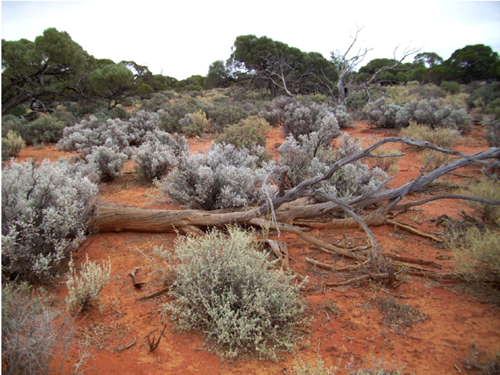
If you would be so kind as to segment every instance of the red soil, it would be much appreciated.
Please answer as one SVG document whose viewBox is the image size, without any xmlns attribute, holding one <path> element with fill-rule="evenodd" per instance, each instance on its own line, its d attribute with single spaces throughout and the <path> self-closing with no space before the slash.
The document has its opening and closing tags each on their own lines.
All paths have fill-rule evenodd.
<svg viewBox="0 0 500 375">
<path fill-rule="evenodd" d="M 385 368 L 405 369 L 403 373 L 434 374 L 456 373 L 460 369 L 465 372 L 463 360 L 469 356 L 473 344 L 490 360 L 500 351 L 500 309 L 494 305 L 482 303 L 480 297 L 463 292 L 459 284 L 442 283 L 409 276 L 400 287 L 390 292 L 402 297 L 399 302 L 413 306 L 428 316 L 411 328 L 398 332 L 384 324 L 375 300 L 386 297 L 386 292 L 374 283 L 332 288 L 325 287 L 323 282 L 335 279 L 330 272 L 313 267 L 305 262 L 306 257 L 337 265 L 344 264 L 343 259 L 325 253 L 290 234 L 282 234 L 280 239 L 286 241 L 291 259 L 290 266 L 296 273 L 310 276 L 304 293 L 309 305 L 309 323 L 295 353 L 283 353 L 279 362 L 244 359 L 226 363 L 204 347 L 203 333 L 178 333 L 169 321 L 157 350 L 150 353 L 145 345 L 147 333 L 163 328 L 160 305 L 168 301 L 168 294 L 140 302 L 137 298 L 162 288 L 153 272 L 155 268 L 150 259 L 154 245 L 173 250 L 176 234 L 124 233 L 98 233 L 84 243 L 77 255 L 77 262 L 85 260 L 85 253 L 92 260 L 101 262 L 110 258 L 112 263 L 112 279 L 102 293 L 101 308 L 95 308 L 77 318 L 71 347 L 64 361 L 63 373 L 70 373 L 86 348 L 90 356 L 78 370 L 97 374 L 289 374 L 292 368 L 302 362 L 315 364 L 319 356 L 327 366 L 339 366 L 338 374 L 362 368 L 378 369 L 382 363 Z M 435 261 L 443 264 L 443 273 L 454 267 L 453 252 L 430 240 L 387 225 L 372 229 L 382 251 Z M 151 204 L 149 196 L 156 190 L 138 182 L 132 166 L 128 165 L 123 176 L 111 183 L 101 186 L 100 199 L 113 204 L 142 207 L 175 208 L 165 200 Z M 453 200 L 440 200 L 418 207 L 398 216 L 399 220 L 429 232 L 439 232 L 442 228 L 434 226 L 433 220 L 442 215 L 456 216 L 465 207 Z M 408 153 L 400 162 L 400 171 L 390 186 L 398 186 L 417 176 L 423 164 L 416 153 L 397 144 L 389 146 Z M 312 235 L 335 244 L 365 244 L 364 232 L 356 229 L 340 230 L 311 230 Z M 359 122 L 349 133 L 359 138 L 364 146 L 380 138 L 398 134 L 393 130 L 374 130 Z M 462 139 L 456 150 L 469 153 L 487 149 L 481 128 Z M 55 151 L 53 146 L 41 149 L 25 148 L 18 159 L 30 157 L 47 157 L 53 160 L 70 154 Z M 57 294 L 56 305 L 64 311 L 67 291 L 64 278 L 59 278 L 52 288 Z M 468 167 L 449 177 L 458 182 L 474 180 L 480 173 L 479 167 Z M 277 128 L 268 136 L 268 152 L 275 157 L 277 146 L 284 141 Z M 141 290 L 134 289 L 129 272 L 139 266 L 138 279 L 147 283 Z M 210 139 L 189 139 L 193 151 L 203 151 L 209 145 Z M 117 346 L 129 344 L 135 337 L 138 342 L 127 350 L 113 351 Z M 63 351 L 53 361 L 53 371 L 59 371 Z M 276 233 L 271 233 L 271 238 L 278 238 Z M 338 309 L 336 315 L 331 307 Z"/>
</svg>

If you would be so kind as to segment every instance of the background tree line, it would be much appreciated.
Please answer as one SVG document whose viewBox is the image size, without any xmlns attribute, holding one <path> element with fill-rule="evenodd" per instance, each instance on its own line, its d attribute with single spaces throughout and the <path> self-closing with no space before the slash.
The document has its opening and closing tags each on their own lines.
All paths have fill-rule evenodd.
<svg viewBox="0 0 500 375">
<path fill-rule="evenodd" d="M 233 86 L 240 86 L 247 89 L 259 89 L 267 91 L 272 98 L 282 95 L 291 96 L 313 94 L 321 94 L 342 103 L 352 94 L 377 84 L 384 85 L 405 84 L 409 81 L 417 81 L 421 84 L 430 83 L 440 85 L 444 82 L 467 84 L 473 81 L 485 81 L 489 83 L 500 80 L 500 62 L 498 54 L 489 47 L 481 44 L 469 46 L 456 50 L 447 61 L 435 53 L 405 50 L 400 58 L 377 58 L 356 69 L 369 50 L 361 51 L 347 59 L 347 54 L 357 41 L 357 32 L 349 49 L 345 54 L 331 52 L 330 60 L 315 52 L 305 52 L 269 38 L 252 35 L 237 36 L 232 53 L 226 62 L 219 60 L 211 64 L 206 76 L 194 75 L 183 80 L 150 72 L 148 68 L 131 61 L 115 62 L 109 59 L 97 59 L 89 54 L 65 32 L 49 28 L 33 42 L 25 39 L 17 41 L 2 41 L 2 115 L 11 113 L 15 114 L 28 108 L 34 112 L 51 112 L 58 102 L 79 102 L 99 99 L 108 101 L 108 109 L 112 109 L 132 95 L 146 98 L 154 93 L 170 89 L 192 91 Z M 403 61 L 414 54 L 413 63 Z"/>
</svg>

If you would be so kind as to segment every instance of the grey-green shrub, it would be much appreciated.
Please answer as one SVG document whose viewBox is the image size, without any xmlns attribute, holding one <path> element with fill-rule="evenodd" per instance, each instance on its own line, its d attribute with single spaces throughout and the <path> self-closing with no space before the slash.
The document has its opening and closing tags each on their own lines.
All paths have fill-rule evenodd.
<svg viewBox="0 0 500 375">
<path fill-rule="evenodd" d="M 293 349 L 298 333 L 298 329 L 304 320 L 305 303 L 299 292 L 301 286 L 293 282 L 294 276 L 273 268 L 274 264 L 267 259 L 267 255 L 259 249 L 255 238 L 251 233 L 235 228 L 229 228 L 229 237 L 219 231 L 208 232 L 204 237 L 188 236 L 178 241 L 175 247 L 175 280 L 169 291 L 173 301 L 165 306 L 165 312 L 169 313 L 178 328 L 182 330 L 200 330 L 207 334 L 207 341 L 213 350 L 225 358 L 233 358 L 244 355 L 248 355 L 275 359 L 277 351 Z"/>
<path fill-rule="evenodd" d="M 278 150 L 281 156 L 279 163 L 288 167 L 285 184 L 285 188 L 291 188 L 310 178 L 326 173 L 335 161 L 362 149 L 358 141 L 345 134 L 339 140 L 339 146 L 334 150 L 329 146 L 321 145 L 316 139 L 318 135 L 314 132 L 307 136 L 300 136 L 300 143 L 290 136 L 285 140 Z M 356 161 L 341 168 L 327 181 L 321 182 L 320 189 L 334 196 L 341 198 L 361 194 L 373 189 L 383 180 L 387 178 L 387 174 L 377 167 L 371 170 L 368 166 L 360 161 Z"/>
<path fill-rule="evenodd" d="M 257 168 L 258 154 L 265 150 L 257 151 L 257 155 L 252 155 L 251 151 L 245 148 L 239 149 L 230 144 L 213 144 L 206 154 L 195 154 L 188 157 L 168 174 L 160 183 L 161 190 L 167 195 L 171 197 L 174 202 L 194 208 L 209 210 L 238 207 L 242 207 L 261 202 L 265 197 L 264 193 L 260 190 L 262 186 L 266 172 L 261 168 Z"/>
<path fill-rule="evenodd" d="M 20 279 L 37 280 L 50 277 L 58 272 L 59 265 L 86 237 L 87 225 L 92 213 L 92 202 L 98 191 L 97 186 L 93 183 L 79 169 L 69 169 L 66 163 L 53 163 L 46 160 L 37 165 L 34 161 L 20 163 L 12 162 L 2 171 L 2 270 L 3 276 L 9 279 Z"/>
<path fill-rule="evenodd" d="M 118 147 L 108 138 L 103 146 L 92 147 L 90 154 L 86 156 L 87 162 L 95 169 L 99 176 L 101 182 L 108 182 L 113 181 L 115 177 L 119 176 L 124 163 L 128 158 L 128 156 L 120 151 Z"/>
<path fill-rule="evenodd" d="M 485 177 L 478 182 L 473 184 L 468 184 L 467 188 L 463 189 L 463 194 L 478 197 L 494 200 L 500 200 L 500 181 L 493 177 Z M 466 205 L 472 207 L 480 216 L 482 220 L 500 224 L 500 206 L 487 204 L 473 201 L 465 201 Z"/>
<path fill-rule="evenodd" d="M 17 285 L 13 283 L 4 283 L 2 287 L 2 374 L 44 374 L 49 372 L 49 365 L 53 355 L 59 332 L 55 321 L 60 313 L 51 306 L 47 293 L 36 293 L 26 284 Z"/>
<path fill-rule="evenodd" d="M 339 105 L 334 108 L 334 113 L 338 123 L 339 128 L 342 129 L 350 128 L 352 125 L 353 120 L 351 114 L 349 114 L 346 107 L 342 105 Z"/>
<path fill-rule="evenodd" d="M 229 125 L 238 123 L 239 121 L 248 117 L 249 113 L 241 107 L 234 105 L 219 105 L 207 112 L 209 116 L 212 120 L 216 131 L 221 131 Z"/>
<path fill-rule="evenodd" d="M 189 154 L 189 149 L 186 138 L 177 134 L 172 135 L 163 131 L 157 130 L 146 135 L 145 140 L 136 150 L 132 158 L 137 164 L 139 173 L 142 179 L 149 182 L 154 180 L 163 178 L 170 170 L 179 165 L 180 161 L 185 159 Z"/>
<path fill-rule="evenodd" d="M 460 133 L 456 129 L 448 128 L 437 128 L 433 129 L 431 126 L 419 124 L 411 122 L 409 126 L 401 130 L 401 136 L 416 140 L 429 142 L 437 146 L 452 150 L 460 139 Z M 420 149 L 419 147 L 415 147 L 416 149 Z"/>
<path fill-rule="evenodd" d="M 402 125 L 397 116 L 402 107 L 395 104 L 388 104 L 385 97 L 381 97 L 374 102 L 369 103 L 369 104 L 365 111 L 365 115 L 367 119 L 370 126 L 378 128 L 395 128 Z"/>
<path fill-rule="evenodd" d="M 290 103 L 285 107 L 284 116 L 284 128 L 285 136 L 292 135 L 297 141 L 301 135 L 307 135 L 313 132 L 321 133 L 324 140 L 323 144 L 329 144 L 333 139 L 341 134 L 335 114 L 325 105 L 320 105 L 313 102 L 302 102 L 296 101 Z"/>
<path fill-rule="evenodd" d="M 79 273 L 75 267 L 72 257 L 69 263 L 68 279 L 66 283 L 68 288 L 68 295 L 66 299 L 68 310 L 71 312 L 79 312 L 89 307 L 97 301 L 102 290 L 109 282 L 111 274 L 111 260 L 106 264 L 101 265 L 95 262 L 89 261 L 87 254 L 86 260 L 81 266 Z"/>
<path fill-rule="evenodd" d="M 447 92 L 452 95 L 457 94 L 461 92 L 461 87 L 459 83 L 452 81 L 443 81 L 440 85 L 439 87 L 443 90 Z"/>
<path fill-rule="evenodd" d="M 196 112 L 191 114 L 186 114 L 183 118 L 179 120 L 179 124 L 180 124 L 182 128 L 182 132 L 189 137 L 200 136 L 208 130 L 209 121 L 204 111 L 200 109 Z"/>
</svg>

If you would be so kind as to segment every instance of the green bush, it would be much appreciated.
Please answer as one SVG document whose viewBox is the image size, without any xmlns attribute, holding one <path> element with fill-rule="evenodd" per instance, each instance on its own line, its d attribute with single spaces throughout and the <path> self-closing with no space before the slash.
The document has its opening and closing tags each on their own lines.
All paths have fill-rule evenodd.
<svg viewBox="0 0 500 375">
<path fill-rule="evenodd" d="M 192 114 L 186 114 L 184 118 L 179 121 L 179 122 L 182 127 L 182 131 L 185 135 L 189 137 L 200 136 L 205 132 L 206 132 L 209 124 L 209 121 L 204 111 L 200 109 L 196 112 Z"/>
<path fill-rule="evenodd" d="M 7 160 L 11 157 L 17 156 L 22 149 L 26 146 L 26 143 L 18 133 L 12 130 L 9 130 L 6 138 L 2 138 L 2 160 Z"/>
<path fill-rule="evenodd" d="M 253 234 L 236 228 L 228 228 L 229 236 L 217 230 L 209 232 L 203 237 L 188 236 L 178 241 L 175 248 L 175 258 L 177 262 L 175 269 L 176 278 L 169 291 L 173 301 L 165 306 L 165 313 L 169 312 L 177 327 L 182 330 L 201 330 L 207 334 L 207 341 L 215 351 L 225 358 L 234 358 L 241 355 L 256 355 L 262 358 L 276 358 L 276 350 L 291 350 L 298 335 L 298 328 L 304 320 L 305 304 L 299 292 L 301 286 L 293 282 L 294 276 L 273 268 L 274 263 L 267 260 L 267 255 L 260 250 Z"/>
<path fill-rule="evenodd" d="M 27 123 L 25 119 L 12 115 L 8 115 L 2 116 L 1 126 L 2 130 L 2 138 L 6 138 L 9 131 L 10 130 L 12 130 L 20 134 L 22 134 L 24 128 L 26 124 Z"/>
<path fill-rule="evenodd" d="M 50 300 L 45 293 L 36 293 L 25 284 L 17 285 L 9 283 L 2 285 L 2 374 L 44 374 L 49 372 L 49 364 L 53 354 L 56 341 L 58 337 L 58 331 L 55 325 L 55 320 L 60 313 L 50 306 Z"/>
<path fill-rule="evenodd" d="M 56 143 L 62 136 L 63 130 L 67 125 L 65 121 L 59 119 L 53 115 L 43 115 L 32 122 L 24 125 L 22 134 L 28 145 L 35 145 L 43 143 Z"/>
<path fill-rule="evenodd" d="M 237 148 L 246 148 L 251 150 L 256 146 L 260 146 L 265 147 L 267 142 L 266 137 L 270 130 L 271 129 L 269 123 L 264 119 L 256 116 L 252 116 L 243 120 L 242 120 L 236 124 L 231 125 L 224 129 L 224 132 L 217 136 L 215 141 L 218 143 L 234 144 Z"/>
<path fill-rule="evenodd" d="M 233 105 L 226 105 L 224 106 L 218 106 L 210 110 L 208 114 L 212 120 L 214 124 L 216 130 L 221 131 L 229 125 L 238 123 L 239 121 L 248 117 L 249 113 L 241 107 Z"/>
<path fill-rule="evenodd" d="M 440 88 L 448 93 L 453 95 L 458 94 L 461 92 L 461 88 L 459 83 L 452 81 L 443 81 L 439 86 Z"/>
<path fill-rule="evenodd" d="M 497 99 L 500 99 L 500 82 L 495 82 L 487 85 L 483 85 L 478 88 L 471 93 L 467 100 L 467 104 L 470 109 L 478 109 L 484 111 L 489 107 L 489 111 L 493 111 L 496 107 L 492 104 L 493 102 L 497 103 Z"/>
</svg>

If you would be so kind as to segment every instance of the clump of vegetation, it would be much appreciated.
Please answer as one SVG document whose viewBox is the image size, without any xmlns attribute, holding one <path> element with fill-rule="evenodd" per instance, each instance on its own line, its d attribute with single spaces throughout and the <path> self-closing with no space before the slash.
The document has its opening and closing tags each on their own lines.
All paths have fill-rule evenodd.
<svg viewBox="0 0 500 375">
<path fill-rule="evenodd" d="M 500 181 L 495 178 L 487 178 L 487 177 L 475 184 L 469 184 L 467 188 L 462 192 L 467 195 L 484 198 L 494 200 L 500 200 Z M 466 201 L 466 204 L 474 209 L 476 213 L 480 215 L 481 219 L 486 222 L 491 222 L 500 225 L 500 207 L 496 205 L 492 205 L 473 201 Z"/>
<path fill-rule="evenodd" d="M 325 144 L 330 143 L 333 138 L 337 137 L 341 134 L 337 120 L 334 113 L 328 109 L 327 105 L 320 105 L 313 102 L 307 102 L 293 101 L 286 105 L 284 112 L 284 130 L 285 136 L 292 135 L 294 139 L 299 140 L 299 137 L 308 135 L 313 132 L 321 133 Z"/>
<path fill-rule="evenodd" d="M 260 202 L 265 199 L 265 195 L 261 190 L 264 181 L 265 169 L 257 167 L 260 154 L 265 151 L 263 149 L 257 150 L 255 156 L 247 148 L 237 149 L 234 145 L 218 144 L 213 144 L 206 154 L 196 154 L 188 157 L 174 169 L 158 184 L 163 192 L 172 198 L 174 202 L 194 208 L 208 210 L 239 207 L 243 207 Z M 265 187 L 273 192 L 272 186 Z"/>
<path fill-rule="evenodd" d="M 485 85 L 477 85 L 480 86 L 473 90 L 467 100 L 467 104 L 469 109 L 479 111 L 484 113 L 493 114 L 498 118 L 500 118 L 500 83 L 498 82 Z"/>
<path fill-rule="evenodd" d="M 129 157 L 125 154 L 120 152 L 119 148 L 113 144 L 109 138 L 103 146 L 93 147 L 91 153 L 85 157 L 87 162 L 95 169 L 99 176 L 101 182 L 109 182 L 114 180 L 118 176 L 119 176 L 124 163 Z"/>
<path fill-rule="evenodd" d="M 378 128 L 392 128 L 401 127 L 403 124 L 397 116 L 402 107 L 391 103 L 387 103 L 387 99 L 385 97 L 381 97 L 374 102 L 369 103 L 365 111 L 365 115 L 368 120 L 370 126 Z"/>
<path fill-rule="evenodd" d="M 177 134 L 172 135 L 162 131 L 156 131 L 148 134 L 145 141 L 135 151 L 133 159 L 138 165 L 138 170 L 140 175 L 143 180 L 150 182 L 156 179 L 161 179 L 170 171 L 189 155 L 189 149 L 186 138 Z"/>
<path fill-rule="evenodd" d="M 179 123 L 182 127 L 182 132 L 189 137 L 200 136 L 208 130 L 209 120 L 206 115 L 204 111 L 200 109 L 196 112 L 192 114 L 186 114 L 184 118 L 181 119 Z"/>
<path fill-rule="evenodd" d="M 452 81 L 443 81 L 440 85 L 439 87 L 443 90 L 452 95 L 459 94 L 461 91 L 461 87 L 459 83 Z"/>
<path fill-rule="evenodd" d="M 17 156 L 22 149 L 26 146 L 26 143 L 20 135 L 16 132 L 12 130 L 8 130 L 6 138 L 2 138 L 2 160 L 7 160 L 11 157 Z"/>
<path fill-rule="evenodd" d="M 292 350 L 298 334 L 297 328 L 302 324 L 304 318 L 305 304 L 299 292 L 301 285 L 293 282 L 294 276 L 273 268 L 274 263 L 267 260 L 266 254 L 259 250 L 254 234 L 230 226 L 228 235 L 216 230 L 209 232 L 203 237 L 188 236 L 178 241 L 175 248 L 175 257 L 177 261 L 175 268 L 176 279 L 170 289 L 173 302 L 165 306 L 165 312 L 169 313 L 178 328 L 182 330 L 201 330 L 207 334 L 207 341 L 213 350 L 225 358 L 233 358 L 243 355 L 256 355 L 263 358 L 276 358 L 276 350 Z"/>
<path fill-rule="evenodd" d="M 63 130 L 67 125 L 67 123 L 53 115 L 43 115 L 32 122 L 25 124 L 22 131 L 23 137 L 28 145 L 37 145 L 43 143 L 57 143 L 63 134 Z"/>
<path fill-rule="evenodd" d="M 32 161 L 20 163 L 12 162 L 2 172 L 2 274 L 8 279 L 21 279 L 36 280 L 52 276 L 58 271 L 58 267 L 68 254 L 77 247 L 86 236 L 88 222 L 92 213 L 92 201 L 98 191 L 97 186 L 88 179 L 78 167 L 71 168 L 65 163 L 54 163 L 44 160 L 40 165 Z"/>
<path fill-rule="evenodd" d="M 446 241 L 447 247 L 453 250 L 458 263 L 457 271 L 471 281 L 479 280 L 483 281 L 488 280 L 500 280 L 500 234 L 496 231 L 484 228 L 480 229 L 475 226 L 451 226 L 447 232 Z"/>
<path fill-rule="evenodd" d="M 487 124 L 486 133 L 486 137 L 489 147 L 500 147 L 500 117 L 499 119 L 493 120 L 488 122 Z"/>
<path fill-rule="evenodd" d="M 225 127 L 226 127 L 232 124 L 235 124 L 249 116 L 249 112 L 237 105 L 218 105 L 210 110 L 209 114 L 214 124 L 215 130 L 219 131 L 223 131 Z"/>
<path fill-rule="evenodd" d="M 11 283 L 2 284 L 2 374 L 41 374 L 48 373 L 50 363 L 58 336 L 58 332 L 55 326 L 55 321 L 60 313 L 50 306 L 50 298 L 45 292 L 36 293 L 25 283 L 18 285 Z"/>
<path fill-rule="evenodd" d="M 398 162 L 400 156 L 395 156 L 402 154 L 396 149 L 382 147 L 378 147 L 373 153 L 375 155 L 379 157 L 370 158 L 370 166 L 373 168 L 377 167 L 389 175 L 395 175 L 399 171 Z"/>
<path fill-rule="evenodd" d="M 69 265 L 68 279 L 66 283 L 68 288 L 68 295 L 66 299 L 68 310 L 72 312 L 79 312 L 89 307 L 97 301 L 100 293 L 109 282 L 111 275 L 111 262 L 109 259 L 107 264 L 101 265 L 89 260 L 87 254 L 86 262 L 82 264 L 81 269 L 78 276 L 73 259 L 70 260 Z"/>
<path fill-rule="evenodd" d="M 226 127 L 222 133 L 216 137 L 216 142 L 219 143 L 233 144 L 238 148 L 246 148 L 251 150 L 256 146 L 260 146 L 265 147 L 267 142 L 266 137 L 270 130 L 271 129 L 269 123 L 263 118 L 255 116 L 251 116 L 242 120 L 236 124 Z"/>
<path fill-rule="evenodd" d="M 500 373 L 500 353 L 498 353 L 494 359 L 486 360 L 481 360 L 480 358 L 485 353 L 482 353 L 478 350 L 477 345 L 473 342 L 470 356 L 463 361 L 468 371 L 473 371 L 485 375 L 492 375 Z"/>
<path fill-rule="evenodd" d="M 376 303 L 383 316 L 383 321 L 385 325 L 398 332 L 404 332 L 405 329 L 410 328 L 416 323 L 423 321 L 427 318 L 427 315 L 416 308 L 410 305 L 403 304 L 395 300 L 395 297 L 385 297 L 376 299 Z"/>
<path fill-rule="evenodd" d="M 292 188 L 305 180 L 324 173 L 329 169 L 334 162 L 354 152 L 360 151 L 361 147 L 358 141 L 345 134 L 340 138 L 338 148 L 333 150 L 331 146 L 323 144 L 320 136 L 316 131 L 306 136 L 301 136 L 299 143 L 290 135 L 277 150 L 281 154 L 280 164 L 288 167 L 285 184 L 285 188 Z M 321 183 L 321 189 L 334 196 L 340 198 L 364 193 L 376 187 L 387 175 L 380 169 L 376 167 L 372 170 L 364 163 L 357 161 L 340 168 L 329 180 Z"/>
</svg>

